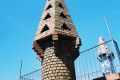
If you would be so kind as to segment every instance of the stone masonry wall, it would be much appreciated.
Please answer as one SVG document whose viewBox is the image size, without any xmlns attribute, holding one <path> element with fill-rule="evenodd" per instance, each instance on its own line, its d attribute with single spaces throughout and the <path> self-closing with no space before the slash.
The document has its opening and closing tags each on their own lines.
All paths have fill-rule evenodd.
<svg viewBox="0 0 120 80">
<path fill-rule="evenodd" d="M 54 46 L 47 43 L 46 43 L 45 47 L 44 56 L 42 63 L 42 80 L 76 80 L 75 74 L 74 61 L 72 58 L 72 54 L 71 56 L 69 51 L 71 50 L 68 51 L 65 51 L 65 47 L 64 49 L 65 46 L 63 46 L 64 51 L 59 51 L 61 52 L 56 54 L 55 52 L 55 48 Z"/>
</svg>

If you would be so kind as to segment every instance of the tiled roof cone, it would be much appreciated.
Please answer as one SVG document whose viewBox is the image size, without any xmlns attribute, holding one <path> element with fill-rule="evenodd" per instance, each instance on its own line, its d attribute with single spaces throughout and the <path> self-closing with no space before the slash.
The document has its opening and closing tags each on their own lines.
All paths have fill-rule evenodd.
<svg viewBox="0 0 120 80">
<path fill-rule="evenodd" d="M 38 27 L 38 29 L 35 36 L 33 44 L 33 48 L 36 53 L 37 53 L 38 59 L 40 59 L 42 64 L 42 80 L 76 80 L 75 70 L 74 63 L 75 59 L 79 56 L 79 47 L 81 44 L 80 38 L 79 37 L 73 24 L 71 17 L 65 4 L 64 0 L 47 0 L 46 5 L 44 9 L 42 17 Z"/>
</svg>

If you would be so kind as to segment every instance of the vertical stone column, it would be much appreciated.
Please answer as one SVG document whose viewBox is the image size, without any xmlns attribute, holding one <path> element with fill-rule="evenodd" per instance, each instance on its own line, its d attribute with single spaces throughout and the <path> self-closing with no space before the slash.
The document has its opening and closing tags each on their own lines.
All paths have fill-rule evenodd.
<svg viewBox="0 0 120 80">
<path fill-rule="evenodd" d="M 59 42 L 59 51 L 57 54 L 55 50 L 56 46 L 53 46 L 55 45 L 51 43 L 53 42 L 48 42 L 50 43 L 46 43 L 44 47 L 45 47 L 44 56 L 43 60 L 42 61 L 42 80 L 76 80 L 75 70 L 74 65 L 74 59 L 72 58 L 73 56 L 70 52 L 71 50 L 66 49 L 66 46 L 64 45 L 67 45 L 61 42 Z"/>
</svg>

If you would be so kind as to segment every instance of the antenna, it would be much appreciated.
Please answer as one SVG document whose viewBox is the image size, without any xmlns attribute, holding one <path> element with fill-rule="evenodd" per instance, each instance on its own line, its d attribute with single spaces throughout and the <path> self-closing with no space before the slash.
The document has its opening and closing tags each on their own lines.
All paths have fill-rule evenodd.
<svg viewBox="0 0 120 80">
<path fill-rule="evenodd" d="M 106 17 L 104 16 L 105 21 L 107 29 L 108 29 L 109 34 L 112 41 L 113 46 L 114 50 L 118 57 L 120 63 L 120 53 L 117 43 L 113 38 L 108 24 Z"/>
<path fill-rule="evenodd" d="M 104 16 L 105 21 L 106 25 L 107 28 L 110 36 L 111 40 L 113 40 L 113 38 L 109 27 L 108 24 L 106 17 Z"/>
<path fill-rule="evenodd" d="M 22 75 L 22 67 L 23 61 L 21 61 L 20 68 L 20 79 Z"/>
</svg>

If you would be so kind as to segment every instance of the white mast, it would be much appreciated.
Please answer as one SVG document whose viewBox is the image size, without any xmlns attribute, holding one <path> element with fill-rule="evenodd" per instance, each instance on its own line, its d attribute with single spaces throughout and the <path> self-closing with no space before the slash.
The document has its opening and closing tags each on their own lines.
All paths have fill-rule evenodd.
<svg viewBox="0 0 120 80">
<path fill-rule="evenodd" d="M 106 25 L 107 28 L 110 36 L 111 40 L 113 40 L 113 38 L 109 27 L 108 24 L 106 17 L 104 16 L 105 21 Z"/>
<path fill-rule="evenodd" d="M 109 34 L 110 38 L 112 41 L 113 47 L 115 52 L 118 56 L 119 61 L 120 63 L 120 53 L 117 51 L 115 42 L 112 36 L 108 23 L 106 17 L 104 16 L 105 21 L 107 29 L 108 29 Z M 118 49 L 119 51 L 119 48 Z"/>
<path fill-rule="evenodd" d="M 104 16 L 105 21 L 107 29 L 108 29 L 109 34 L 110 38 L 112 40 L 112 44 L 115 52 L 116 53 L 118 52 L 116 51 L 114 41 L 109 27 L 108 24 L 106 17 Z"/>
</svg>

